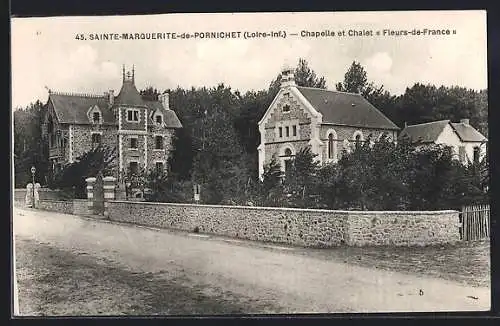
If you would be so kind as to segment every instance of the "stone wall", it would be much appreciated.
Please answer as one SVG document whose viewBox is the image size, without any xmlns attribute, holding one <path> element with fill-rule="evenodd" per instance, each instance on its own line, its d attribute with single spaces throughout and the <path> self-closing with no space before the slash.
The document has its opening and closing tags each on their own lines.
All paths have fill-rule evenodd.
<svg viewBox="0 0 500 326">
<path fill-rule="evenodd" d="M 429 245 L 453 242 L 460 240 L 459 233 L 459 219 L 457 211 L 429 211 L 425 212 L 397 211 L 391 211 L 389 212 L 350 212 L 346 228 L 347 232 L 346 237 L 346 241 L 348 245 L 358 246 L 369 245 L 395 245 L 400 246 L 423 245 Z"/>
<path fill-rule="evenodd" d="M 109 201 L 108 216 L 111 220 L 142 225 L 191 231 L 197 228 L 199 232 L 252 240 L 280 243 L 309 247 L 329 247 L 345 244 L 354 246 L 373 245 L 387 245 L 406 246 L 451 243 L 459 240 L 458 211 L 410 212 L 375 212 L 312 210 L 285 208 L 253 207 L 156 203 L 121 201 Z"/>
<path fill-rule="evenodd" d="M 73 202 L 71 201 L 66 201 L 46 200 L 40 200 L 37 208 L 41 210 L 54 211 L 67 214 L 72 214 L 73 212 Z"/>
<path fill-rule="evenodd" d="M 88 208 L 87 204 L 87 200 L 83 199 L 74 199 L 65 201 L 61 200 L 40 200 L 38 205 L 38 209 L 50 211 L 54 211 L 67 214 L 82 215 L 93 215 Z"/>
<path fill-rule="evenodd" d="M 60 200 L 64 198 L 64 194 L 60 191 L 58 190 L 54 190 L 46 188 L 42 188 L 38 190 L 40 200 Z M 26 189 L 18 188 L 14 190 L 14 202 L 17 203 L 24 205 L 25 203 Z"/>
</svg>

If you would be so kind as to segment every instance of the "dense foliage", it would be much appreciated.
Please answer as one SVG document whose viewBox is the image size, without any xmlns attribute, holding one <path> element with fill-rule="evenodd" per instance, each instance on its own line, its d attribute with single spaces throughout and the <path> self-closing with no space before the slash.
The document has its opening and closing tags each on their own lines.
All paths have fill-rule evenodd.
<svg viewBox="0 0 500 326">
<path fill-rule="evenodd" d="M 86 183 L 85 179 L 89 177 L 112 175 L 111 171 L 115 167 L 116 149 L 103 146 L 97 146 L 80 156 L 72 163 L 68 164 L 58 173 L 54 177 L 49 183 L 49 187 L 64 190 L 65 193 L 71 195 L 75 198 L 87 198 Z"/>
<path fill-rule="evenodd" d="M 349 151 L 344 151 L 338 162 L 319 166 L 308 148 L 299 151 L 293 160 L 292 167 L 287 171 L 283 180 L 279 183 L 277 174 L 265 173 L 263 183 L 267 193 L 272 193 L 274 197 L 287 199 L 279 202 L 267 202 L 268 205 L 307 208 L 349 209 L 368 210 L 417 210 L 458 209 L 463 205 L 486 202 L 488 198 L 487 180 L 488 174 L 488 164 L 487 160 L 465 166 L 452 157 L 452 153 L 449 148 L 437 145 L 424 148 L 416 148 L 404 140 L 396 144 L 384 138 L 374 142 L 367 141 Z M 274 161 L 266 167 L 266 171 L 276 170 Z"/>
<path fill-rule="evenodd" d="M 258 179 L 257 153 L 260 137 L 257 124 L 278 92 L 281 77 L 278 73 L 267 89 L 242 93 L 223 84 L 212 87 L 184 89 L 179 87 L 170 91 L 170 106 L 177 114 L 183 125 L 174 136 L 174 150 L 169 159 L 169 174 L 159 176 L 146 171 L 140 178 L 142 186 L 154 189 L 148 198 L 157 201 L 192 201 L 194 184 L 201 184 L 201 201 L 205 203 L 249 204 L 258 205 L 363 209 L 414 209 L 449 208 L 467 200 L 481 200 L 488 182 L 487 175 L 487 161 L 465 168 L 450 160 L 451 153 L 442 148 L 430 148 L 416 153 L 409 144 L 402 143 L 397 146 L 387 141 L 376 142 L 371 148 L 368 142 L 344 156 L 337 164 L 320 167 L 314 163 L 314 156 L 307 148 L 297 154 L 294 166 L 283 177 L 277 159 L 265 167 L 264 182 Z M 401 128 L 407 123 L 411 124 L 443 119 L 455 121 L 465 118 L 484 135 L 488 136 L 487 105 L 487 90 L 476 91 L 456 86 L 451 87 L 415 84 L 398 96 L 391 94 L 381 85 L 374 85 L 362 65 L 354 61 L 347 71 L 344 80 L 336 84 L 336 90 L 361 93 Z M 47 184 L 53 177 L 48 174 L 47 151 L 42 142 L 40 125 L 44 106 L 38 101 L 29 108 L 14 110 L 14 145 L 16 186 L 24 187 L 30 178 L 29 168 L 34 164 L 37 168 L 37 181 Z M 295 69 L 296 83 L 301 86 L 326 88 L 326 80 L 314 72 L 302 58 Z M 165 90 L 148 87 L 140 92 L 145 99 L 154 100 Z"/>
</svg>

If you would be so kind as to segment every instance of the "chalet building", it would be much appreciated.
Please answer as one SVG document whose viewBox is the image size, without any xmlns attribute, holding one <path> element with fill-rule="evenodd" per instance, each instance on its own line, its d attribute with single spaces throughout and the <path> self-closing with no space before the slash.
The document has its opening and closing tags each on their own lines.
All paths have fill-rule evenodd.
<svg viewBox="0 0 500 326">
<path fill-rule="evenodd" d="M 406 126 L 401 133 L 399 137 L 401 139 L 407 137 L 413 143 L 418 146 L 427 146 L 433 144 L 442 144 L 451 147 L 454 153 L 454 157 L 464 164 L 468 164 L 472 162 L 478 162 L 482 160 L 486 154 L 487 138 L 469 124 L 469 119 L 461 119 L 460 123 L 454 123 L 449 120 L 443 120 L 413 125 Z"/>
<path fill-rule="evenodd" d="M 172 146 L 171 142 L 174 129 L 183 127 L 176 114 L 169 106 L 169 93 L 159 95 L 159 101 L 149 101 L 142 99 L 135 85 L 134 69 L 126 73 L 123 67 L 123 73 L 122 88 L 115 97 L 113 89 L 103 95 L 74 94 L 49 91 L 47 109 L 42 128 L 43 138 L 49 144 L 49 158 L 54 172 L 60 169 L 97 145 L 103 144 L 117 149 L 117 167 L 116 176 L 120 176 L 119 172 L 136 172 L 142 169 L 152 169 L 165 170 L 168 157 Z"/>
<path fill-rule="evenodd" d="M 258 148 L 259 162 L 259 174 L 261 178 L 265 167 L 274 155 L 279 161 L 283 170 L 286 170 L 295 154 L 303 147 L 310 146 L 313 153 L 318 154 L 316 158 L 320 163 L 336 162 L 340 157 L 342 149 L 351 150 L 356 143 L 379 139 L 383 134 L 392 141 L 396 141 L 399 128 L 360 94 L 326 90 L 317 88 L 301 87 L 296 85 L 293 68 L 283 68 L 280 90 L 258 124 L 261 138 L 260 144 Z"/>
</svg>

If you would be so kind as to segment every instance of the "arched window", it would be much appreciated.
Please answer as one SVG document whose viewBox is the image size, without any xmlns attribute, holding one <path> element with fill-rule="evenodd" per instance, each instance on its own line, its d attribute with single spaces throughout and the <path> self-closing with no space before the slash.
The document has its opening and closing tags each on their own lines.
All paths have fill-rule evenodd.
<svg viewBox="0 0 500 326">
<path fill-rule="evenodd" d="M 328 129 L 326 132 L 326 138 L 327 136 L 326 145 L 326 158 L 329 160 L 337 161 L 337 134 L 335 130 L 333 129 Z"/>
<path fill-rule="evenodd" d="M 286 148 L 284 154 L 285 152 L 285 156 L 291 156 L 292 155 L 292 151 L 288 148 Z"/>
<path fill-rule="evenodd" d="M 334 150 L 333 147 L 334 143 L 333 134 L 329 134 L 328 137 L 328 157 L 329 159 L 333 159 Z"/>
<path fill-rule="evenodd" d="M 358 148 L 360 147 L 361 141 L 361 137 L 358 133 L 358 135 L 356 135 L 355 140 L 355 147 Z"/>
<path fill-rule="evenodd" d="M 353 138 L 355 142 L 355 146 L 356 148 L 360 146 L 362 141 L 364 141 L 364 138 L 362 132 L 358 130 L 359 131 L 355 131 L 353 135 Z"/>
</svg>

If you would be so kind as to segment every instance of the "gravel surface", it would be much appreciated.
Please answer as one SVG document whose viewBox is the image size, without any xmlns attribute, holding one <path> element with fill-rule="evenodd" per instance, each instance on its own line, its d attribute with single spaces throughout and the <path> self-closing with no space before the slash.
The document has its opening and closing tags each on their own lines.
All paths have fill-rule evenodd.
<svg viewBox="0 0 500 326">
<path fill-rule="evenodd" d="M 198 314 L 265 313 L 443 311 L 465 311 L 490 310 L 490 289 L 480 282 L 472 286 L 453 281 L 451 277 L 432 277 L 419 275 L 419 266 L 415 266 L 415 274 L 410 266 L 394 268 L 388 262 L 398 260 L 382 249 L 377 257 L 387 256 L 385 260 L 377 259 L 376 248 L 356 252 L 337 249 L 323 251 L 287 247 L 161 230 L 157 231 L 133 226 L 108 223 L 57 213 L 14 209 L 14 226 L 21 314 L 63 315 L 128 314 Z"/>
</svg>

